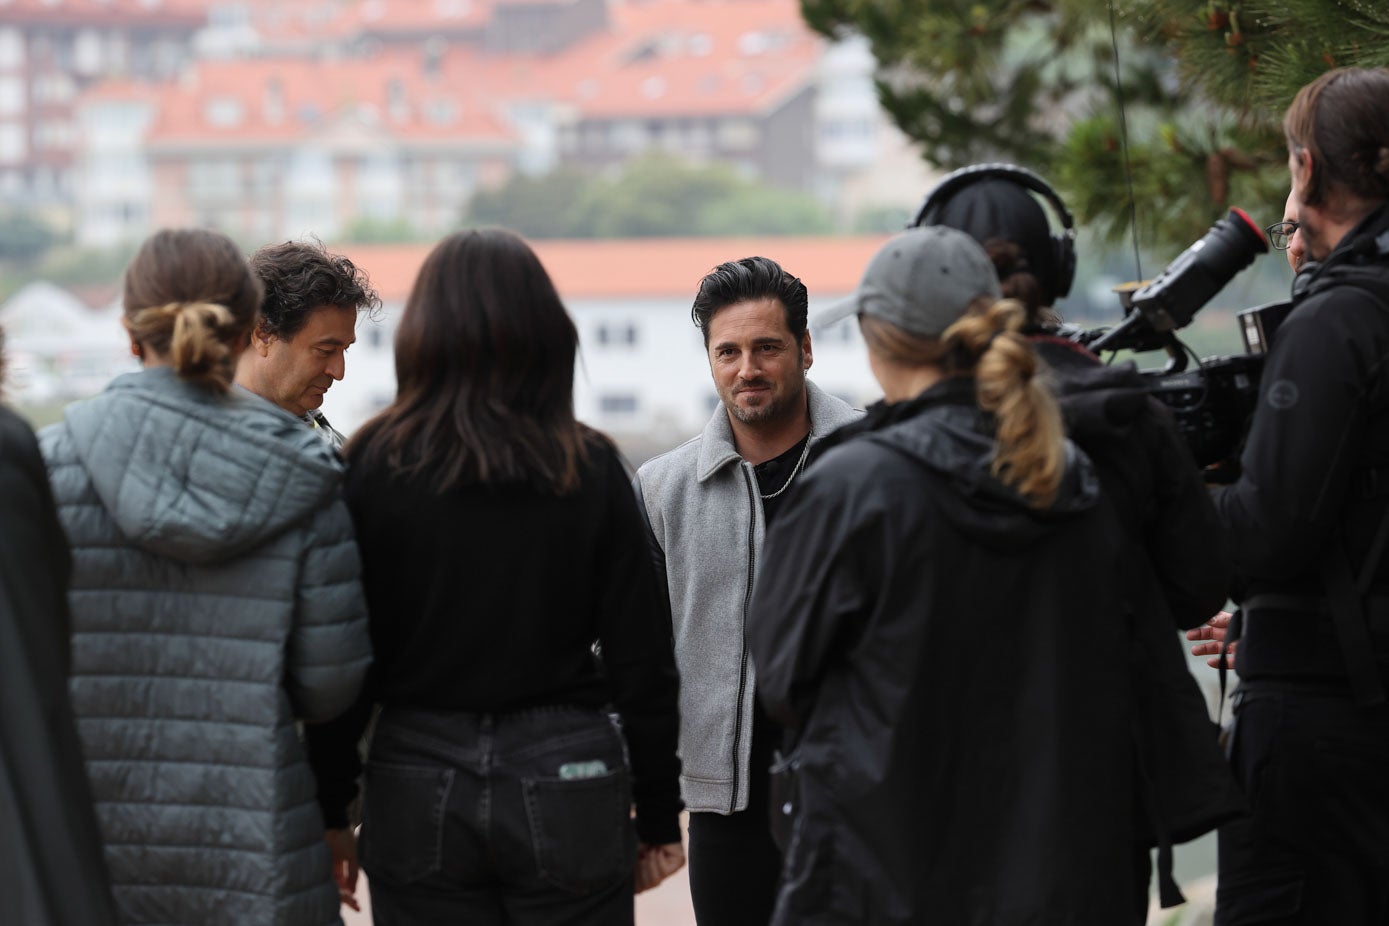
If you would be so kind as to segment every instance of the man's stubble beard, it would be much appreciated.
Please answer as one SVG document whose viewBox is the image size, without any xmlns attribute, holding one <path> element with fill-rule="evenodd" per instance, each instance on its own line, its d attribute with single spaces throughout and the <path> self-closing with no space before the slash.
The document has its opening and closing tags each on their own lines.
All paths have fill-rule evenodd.
<svg viewBox="0 0 1389 926">
<path fill-rule="evenodd" d="M 730 412 L 740 423 L 753 426 L 778 422 L 797 414 L 806 400 L 806 380 L 804 374 L 793 394 L 770 399 L 767 403 L 756 407 L 745 407 L 738 404 L 736 394 L 732 395 L 728 407 Z"/>
</svg>

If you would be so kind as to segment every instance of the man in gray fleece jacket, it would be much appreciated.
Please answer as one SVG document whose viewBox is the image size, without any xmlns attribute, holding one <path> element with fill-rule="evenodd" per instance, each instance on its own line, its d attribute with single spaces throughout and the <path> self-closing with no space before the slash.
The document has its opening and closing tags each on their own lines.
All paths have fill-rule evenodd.
<svg viewBox="0 0 1389 926">
<path fill-rule="evenodd" d="M 703 278 L 691 314 L 702 332 L 720 405 L 700 436 L 646 463 L 637 474 L 637 486 L 652 533 L 653 550 L 666 575 L 677 662 L 681 678 L 682 795 L 690 812 L 689 843 L 690 882 L 696 918 L 702 926 L 765 926 L 772 912 L 781 860 L 768 829 L 768 766 L 781 732 L 756 703 L 754 674 L 743 635 L 762 542 L 768 523 L 803 469 L 812 443 L 860 414 L 805 380 L 812 360 L 805 285 L 768 258 L 753 257 L 720 265 Z"/>
</svg>

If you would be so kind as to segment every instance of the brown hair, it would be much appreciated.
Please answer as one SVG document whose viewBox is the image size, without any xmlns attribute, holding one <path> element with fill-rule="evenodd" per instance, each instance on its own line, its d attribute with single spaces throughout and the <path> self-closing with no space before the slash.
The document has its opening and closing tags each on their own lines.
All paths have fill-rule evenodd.
<svg viewBox="0 0 1389 926">
<path fill-rule="evenodd" d="M 572 394 L 578 334 L 541 262 L 525 241 L 503 228 L 459 232 L 444 238 L 424 260 L 403 312 L 394 343 L 398 390 L 394 402 L 360 429 L 346 449 L 352 463 L 370 462 L 411 474 L 427 474 L 431 485 L 440 490 L 464 484 L 525 484 L 560 496 L 577 489 L 586 440 L 594 434 L 574 418 Z"/>
<path fill-rule="evenodd" d="M 1043 291 L 1042 282 L 1030 267 L 1026 259 L 1026 253 L 1020 244 L 1001 238 L 990 238 L 983 242 L 983 247 L 998 275 L 1003 298 L 1019 300 L 1025 308 L 1027 325 L 1053 326 L 1061 324 L 1061 317 L 1051 306 L 1043 304 Z"/>
<path fill-rule="evenodd" d="M 1309 152 L 1313 160 L 1312 177 L 1302 199 L 1310 205 L 1322 204 L 1331 185 L 1365 201 L 1389 199 L 1389 68 L 1341 68 L 1326 73 L 1300 89 L 1286 112 L 1283 124 L 1289 152 Z"/>
<path fill-rule="evenodd" d="M 890 323 L 866 314 L 859 321 L 868 349 L 890 361 L 910 366 L 939 365 L 947 375 L 973 375 L 978 406 L 995 417 L 995 451 L 990 470 L 1005 484 L 1017 490 L 1034 509 L 1046 509 L 1053 502 L 1065 468 L 1064 434 L 1059 406 L 1039 375 L 1041 363 L 1029 342 L 1020 332 L 1026 317 L 1024 306 L 1015 300 L 994 301 L 985 295 L 970 305 L 965 314 L 938 338 L 916 336 Z"/>
<path fill-rule="evenodd" d="M 124 281 L 125 320 L 133 339 L 142 348 L 168 357 L 178 377 L 224 393 L 233 382 L 235 360 L 255 320 L 263 291 L 233 241 L 219 233 L 203 229 L 163 230 L 147 239 L 126 270 Z"/>
</svg>

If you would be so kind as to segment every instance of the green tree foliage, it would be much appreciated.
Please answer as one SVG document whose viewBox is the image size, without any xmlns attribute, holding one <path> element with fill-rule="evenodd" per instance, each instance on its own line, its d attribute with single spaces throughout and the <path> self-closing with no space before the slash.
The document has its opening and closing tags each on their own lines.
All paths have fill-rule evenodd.
<svg viewBox="0 0 1389 926">
<path fill-rule="evenodd" d="M 533 238 L 575 237 L 580 220 L 579 203 L 581 195 L 590 181 L 587 175 L 575 170 L 562 168 L 545 175 L 537 177 L 514 174 L 507 184 L 495 190 L 478 192 L 471 201 L 465 223 L 472 226 L 491 225 L 506 226 Z"/>
<path fill-rule="evenodd" d="M 592 238 L 726 235 L 731 234 L 813 234 L 831 231 L 829 214 L 808 195 L 763 187 L 725 166 L 692 166 L 670 157 L 653 155 L 637 159 L 615 178 L 591 177 L 566 169 L 540 177 L 516 177 L 499 190 L 477 194 L 464 221 L 469 225 L 500 224 L 535 238 Z"/>
<path fill-rule="evenodd" d="M 357 218 L 346 228 L 343 238 L 351 243 L 372 244 L 406 243 L 426 240 L 427 237 L 405 220 L 382 220 L 366 218 Z"/>
<path fill-rule="evenodd" d="M 59 235 L 39 218 L 25 211 L 12 210 L 0 216 L 0 261 L 14 265 L 36 261 L 58 242 Z"/>
<path fill-rule="evenodd" d="M 879 65 L 878 87 L 883 106 L 931 162 L 949 168 L 1000 158 L 1033 167 L 1054 181 L 1082 223 L 1092 223 L 1111 239 L 1128 233 L 1130 209 L 1136 210 L 1141 244 L 1166 247 L 1191 241 L 1232 204 L 1244 204 L 1262 221 L 1280 217 L 1287 184 L 1280 116 L 1298 88 L 1330 67 L 1389 65 L 1389 3 L 1377 0 L 875 0 L 801 0 L 806 21 L 829 37 L 857 31 L 868 39 Z M 1123 150 L 1125 126 L 1133 175 L 1125 174 Z"/>
</svg>

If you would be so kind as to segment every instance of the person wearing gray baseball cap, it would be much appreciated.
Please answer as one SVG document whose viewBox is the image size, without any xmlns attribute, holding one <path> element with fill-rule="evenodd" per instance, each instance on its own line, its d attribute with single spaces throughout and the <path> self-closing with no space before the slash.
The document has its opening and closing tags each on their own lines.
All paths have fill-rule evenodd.
<svg viewBox="0 0 1389 926">
<path fill-rule="evenodd" d="M 990 259 L 968 234 L 945 227 L 912 228 L 891 238 L 871 259 L 856 291 L 816 314 L 811 323 L 816 328 L 826 327 L 851 316 L 870 316 L 889 323 L 908 333 L 923 337 L 940 337 L 976 299 L 987 296 L 996 301 L 1001 295 L 1000 284 Z"/>
<path fill-rule="evenodd" d="M 1019 330 L 1025 313 L 1017 303 L 998 299 L 999 283 L 982 248 L 963 231 L 920 227 L 892 237 L 870 261 L 858 290 L 830 316 L 857 315 L 884 398 L 861 420 L 825 437 L 826 451 L 807 467 L 766 538 L 764 562 L 747 614 L 747 636 L 764 705 L 788 729 L 787 752 L 775 768 L 778 812 L 792 819 L 773 925 L 952 923 L 1133 923 L 1132 809 L 1134 794 L 1125 659 L 1095 659 L 1093 652 L 1129 653 L 1129 628 L 1119 607 L 1121 528 L 1102 499 L 1090 461 L 1063 436 L 1060 414 L 1033 348 Z M 1086 564 L 1085 582 L 1075 580 L 1076 563 Z"/>
</svg>

